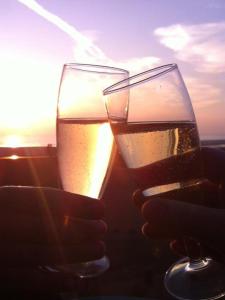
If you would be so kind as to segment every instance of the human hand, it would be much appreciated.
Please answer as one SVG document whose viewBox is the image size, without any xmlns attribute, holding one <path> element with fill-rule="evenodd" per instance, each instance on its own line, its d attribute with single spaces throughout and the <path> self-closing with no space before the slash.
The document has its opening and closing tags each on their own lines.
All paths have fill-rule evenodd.
<svg viewBox="0 0 225 300">
<path fill-rule="evenodd" d="M 104 213 L 104 208 L 101 202 L 82 196 L 76 195 L 52 188 L 26 187 L 0 187 L 0 261 L 1 267 L 32 267 L 49 265 L 53 266 L 68 263 L 73 263 L 92 260 L 100 258 L 104 255 L 105 247 L 102 240 L 106 231 L 106 225 L 102 220 Z"/>
<path fill-rule="evenodd" d="M 195 190 L 189 189 L 180 190 L 175 193 L 168 193 L 157 196 L 146 198 L 138 190 L 134 195 L 135 204 L 140 207 L 142 214 L 146 221 L 142 229 L 143 233 L 150 238 L 165 238 L 173 239 L 171 245 L 173 250 L 185 255 L 185 247 L 178 241 L 182 236 L 192 237 L 200 242 L 204 247 L 205 253 L 220 259 L 224 260 L 225 246 L 225 235 L 224 231 L 225 221 L 225 152 L 221 150 L 206 148 L 202 148 L 202 155 L 204 163 L 206 180 Z M 176 201 L 176 197 L 192 203 Z M 203 201 L 198 197 L 204 193 Z M 210 205 L 211 207 L 202 206 L 202 204 Z"/>
</svg>

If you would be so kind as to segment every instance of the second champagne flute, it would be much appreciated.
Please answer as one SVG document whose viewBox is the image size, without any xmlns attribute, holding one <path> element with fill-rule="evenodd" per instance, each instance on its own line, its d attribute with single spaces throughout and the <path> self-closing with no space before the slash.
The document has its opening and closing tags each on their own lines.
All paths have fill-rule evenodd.
<svg viewBox="0 0 225 300">
<path fill-rule="evenodd" d="M 179 200 L 185 200 L 179 195 L 183 194 L 187 200 L 194 191 L 199 190 L 199 197 L 203 196 L 201 190 L 201 186 L 205 180 L 201 159 L 200 142 L 195 118 L 188 92 L 178 68 L 176 64 L 170 64 L 140 73 L 111 86 L 104 90 L 105 100 L 109 118 L 115 139 L 121 154 L 131 174 L 135 179 L 143 193 L 143 198 L 157 195 L 162 196 L 176 194 Z M 223 265 L 208 257 L 201 257 L 200 247 L 197 256 L 187 257 L 177 262 L 167 271 L 164 281 L 167 291 L 177 299 L 215 299 L 223 297 L 225 293 L 224 279 L 225 269 Z"/>
<path fill-rule="evenodd" d="M 128 77 L 128 71 L 121 69 L 112 67 L 96 65 L 71 63 L 64 65 L 61 80 L 59 92 L 57 112 L 57 153 L 61 183 L 64 190 L 70 192 L 90 197 L 94 199 L 101 199 L 109 173 L 114 154 L 114 142 L 107 116 L 106 109 L 103 100 L 102 92 L 105 87 L 118 81 Z M 107 257 L 98 260 L 71 265 L 61 266 L 61 269 L 72 271 L 81 278 L 97 276 L 105 271 L 109 266 L 109 261 Z"/>
</svg>

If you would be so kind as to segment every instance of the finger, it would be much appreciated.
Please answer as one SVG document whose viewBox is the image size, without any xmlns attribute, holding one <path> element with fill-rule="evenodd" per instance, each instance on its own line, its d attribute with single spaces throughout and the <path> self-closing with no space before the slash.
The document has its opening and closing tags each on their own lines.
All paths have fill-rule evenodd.
<svg viewBox="0 0 225 300">
<path fill-rule="evenodd" d="M 144 202 L 148 200 L 148 198 L 143 195 L 142 190 L 138 189 L 133 193 L 132 198 L 134 203 L 136 207 L 140 209 Z"/>
<path fill-rule="evenodd" d="M 177 235 L 178 240 L 174 240 L 170 242 L 170 247 L 172 251 L 176 254 L 180 256 L 187 256 L 193 259 L 197 259 L 200 257 L 204 257 L 203 252 L 203 248 L 202 248 L 200 243 L 198 240 L 191 237 L 184 236 L 180 235 Z M 171 232 L 165 229 L 165 230 L 156 231 L 149 223 L 146 223 L 142 228 L 142 230 L 145 236 L 150 237 L 152 238 L 150 239 L 165 239 L 165 238 L 169 239 L 173 238 L 170 236 L 172 236 Z"/>
<path fill-rule="evenodd" d="M 224 239 L 225 235 L 222 229 L 225 225 L 225 211 L 220 209 L 214 209 L 196 205 L 160 198 L 152 198 L 143 205 L 142 210 L 143 215 L 149 225 L 144 231 L 144 233 L 150 236 L 156 236 L 173 238 L 183 236 L 190 236 L 205 240 Z"/>
<path fill-rule="evenodd" d="M 71 244 L 74 244 L 81 241 L 94 241 L 103 239 L 107 231 L 107 225 L 104 221 L 100 220 L 94 220 L 74 219 L 69 219 L 64 225 L 61 234 L 63 242 Z"/>
<path fill-rule="evenodd" d="M 186 182 L 178 188 L 161 194 L 163 198 L 172 199 L 178 201 L 180 201 L 197 205 L 201 205 L 211 207 L 216 207 L 217 205 L 218 186 L 215 184 L 206 179 L 200 179 L 196 180 L 191 180 L 190 182 Z"/>
<path fill-rule="evenodd" d="M 77 195 L 53 188 L 29 187 L 16 187 L 13 186 L 9 187 L 0 187 L 0 201 L 1 209 L 0 214 L 5 212 L 29 214 L 34 215 L 38 215 L 42 214 L 47 215 L 51 214 L 54 215 L 68 215 L 73 217 L 77 217 L 91 219 L 101 219 L 104 215 L 104 207 L 101 201 L 79 195 Z"/>
<path fill-rule="evenodd" d="M 39 217 L 28 215 L 24 215 L 18 214 L 14 219 L 11 215 L 5 214 L 0 218 L 0 240 L 1 244 L 5 242 L 10 242 L 14 243 L 19 242 L 23 243 L 56 244 L 62 243 L 71 244 L 75 244 L 81 241 L 90 240 L 99 240 L 103 238 L 107 230 L 107 224 L 101 220 L 70 219 L 68 220 L 67 218 Z"/>
<path fill-rule="evenodd" d="M 196 204 L 200 204 L 205 206 L 216 207 L 217 205 L 216 200 L 217 202 L 218 186 L 206 179 L 202 179 L 195 182 L 191 181 L 188 185 L 188 182 L 182 186 L 176 189 L 165 192 L 158 195 L 160 197 L 191 203 Z M 142 191 L 138 188 L 132 195 L 135 205 L 139 208 L 148 200 L 157 196 L 145 196 Z"/>
<path fill-rule="evenodd" d="M 205 175 L 208 179 L 217 184 L 221 182 L 221 181 L 225 182 L 225 153 L 223 150 L 219 149 L 203 147 L 202 150 L 201 149 L 204 165 L 204 169 Z"/>
<path fill-rule="evenodd" d="M 101 258 L 105 253 L 105 246 L 103 242 L 96 242 L 84 243 L 67 247 L 50 246 L 38 245 L 30 245 L 18 244 L 13 246 L 9 244 L 1 245 L 0 250 L 0 262 L 3 267 L 33 267 L 41 265 L 42 266 L 49 266 L 71 264 L 81 262 L 89 261 Z"/>
</svg>

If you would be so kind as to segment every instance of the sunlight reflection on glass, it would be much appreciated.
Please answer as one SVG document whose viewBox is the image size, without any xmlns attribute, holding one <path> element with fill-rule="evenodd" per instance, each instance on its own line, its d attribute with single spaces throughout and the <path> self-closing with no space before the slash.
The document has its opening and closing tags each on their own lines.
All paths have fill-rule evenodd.
<svg viewBox="0 0 225 300">
<path fill-rule="evenodd" d="M 113 159 L 113 141 L 114 143 L 113 137 L 110 126 L 108 123 L 103 123 L 98 131 L 98 135 L 96 139 L 96 146 L 92 169 L 93 175 L 94 180 L 92 185 L 90 185 L 90 189 L 89 193 L 91 196 L 96 198 L 99 197 L 99 191 L 103 190 L 102 189 L 101 186 L 105 176 L 108 166 L 110 166 L 110 162 L 109 164 L 110 159 Z"/>
</svg>

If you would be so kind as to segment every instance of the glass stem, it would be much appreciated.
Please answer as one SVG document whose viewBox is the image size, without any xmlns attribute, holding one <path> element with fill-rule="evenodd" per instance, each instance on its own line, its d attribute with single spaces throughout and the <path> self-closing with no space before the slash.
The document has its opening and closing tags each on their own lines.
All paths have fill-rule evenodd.
<svg viewBox="0 0 225 300">
<path fill-rule="evenodd" d="M 202 249 L 200 242 L 192 238 L 188 237 L 184 237 L 183 240 L 185 250 L 189 258 L 189 262 L 186 267 L 185 266 L 186 271 L 192 272 L 193 271 L 198 271 L 202 269 L 207 267 L 209 263 L 209 261 L 204 257 Z"/>
</svg>

